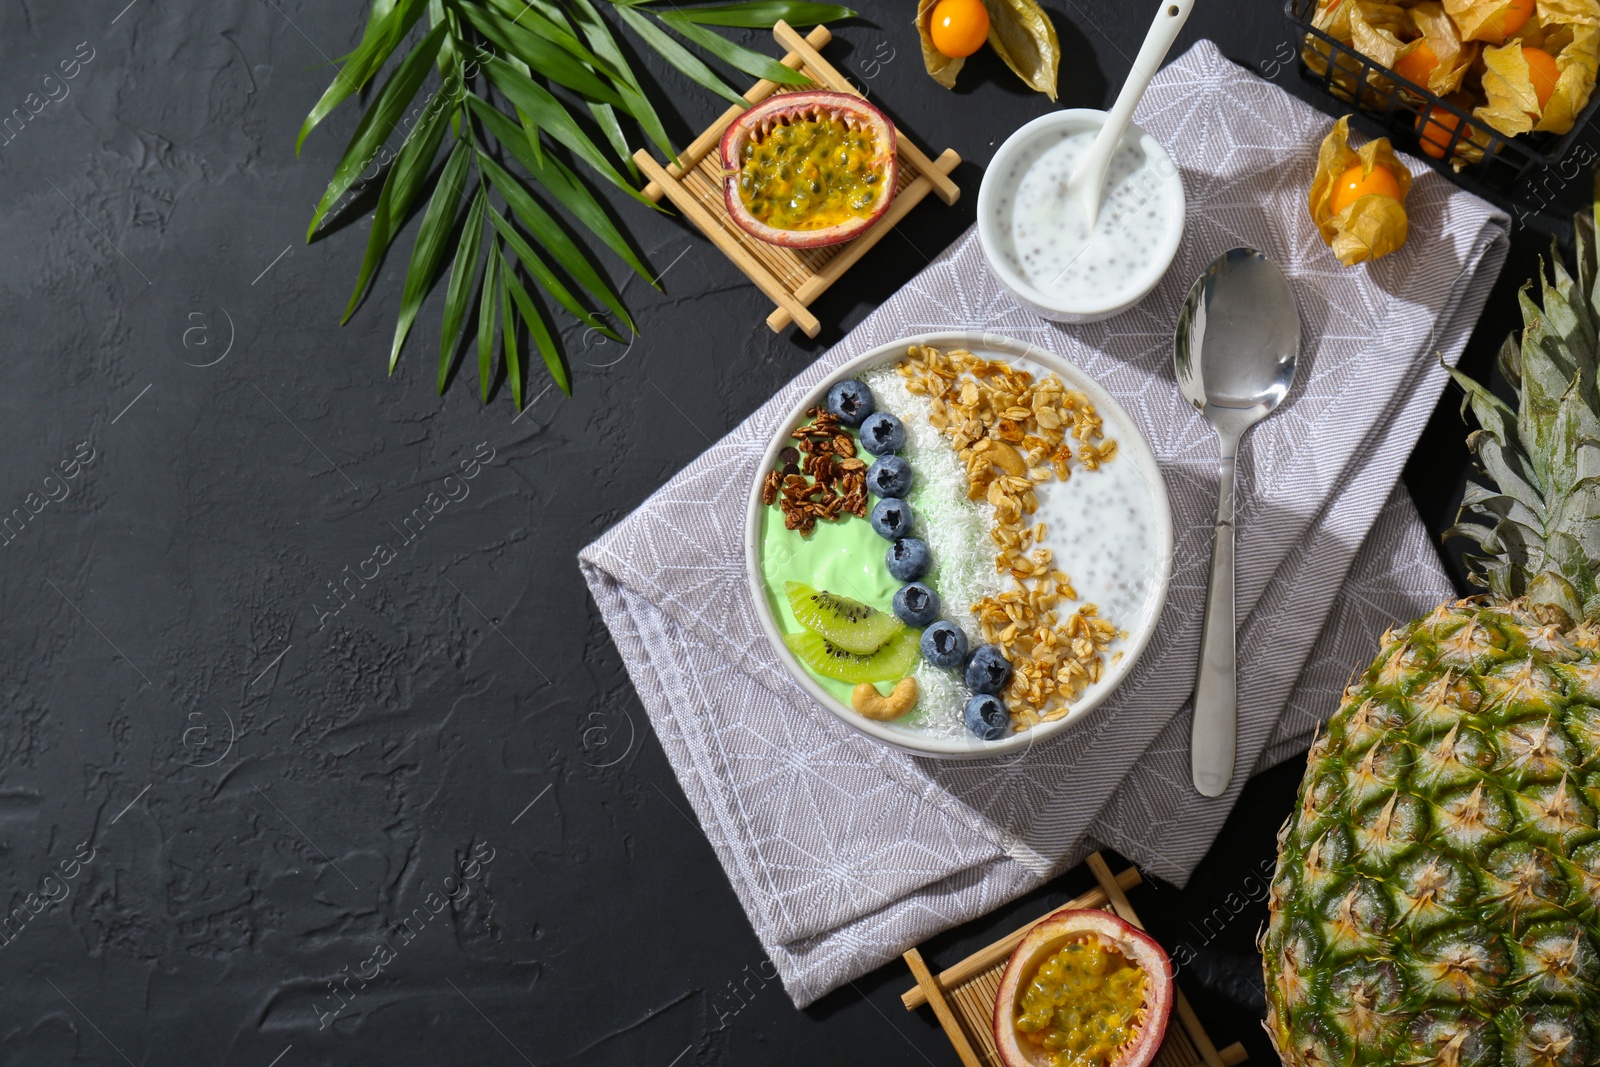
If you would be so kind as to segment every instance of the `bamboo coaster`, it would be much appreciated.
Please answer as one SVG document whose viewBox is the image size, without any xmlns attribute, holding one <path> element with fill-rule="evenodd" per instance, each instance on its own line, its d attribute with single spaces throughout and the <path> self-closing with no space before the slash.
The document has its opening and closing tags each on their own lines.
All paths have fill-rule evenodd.
<svg viewBox="0 0 1600 1067">
<path fill-rule="evenodd" d="M 1002 972 L 1013 950 L 1037 922 L 1063 908 L 1099 908 L 1112 910 L 1136 928 L 1144 929 L 1125 892 L 1142 881 L 1138 871 L 1131 867 L 1114 876 L 1098 851 L 1086 861 L 1099 886 L 1028 923 L 935 976 L 930 971 L 919 950 L 913 947 L 904 957 L 918 982 L 900 998 L 908 1011 L 932 1003 L 941 1024 L 965 1067 L 1001 1067 L 993 1036 L 994 1005 Z M 1245 1049 L 1237 1042 L 1218 1051 L 1181 992 L 1177 990 L 1174 1025 L 1169 1025 L 1152 1067 L 1238 1067 L 1247 1057 Z"/>
<path fill-rule="evenodd" d="M 777 306 L 766 320 L 775 333 L 793 323 L 811 338 L 820 333 L 820 323 L 809 310 L 809 306 L 931 192 L 948 205 L 959 199 L 960 191 L 949 175 L 960 162 L 959 154 L 948 148 L 933 161 L 897 127 L 899 174 L 896 194 L 886 213 L 861 235 L 843 244 L 813 249 L 796 249 L 767 244 L 744 232 L 728 217 L 723 196 L 723 174 L 717 150 L 724 131 L 746 109 L 735 104 L 687 147 L 677 161 L 663 167 L 646 149 L 635 152 L 634 161 L 651 180 L 642 192 L 658 203 L 664 195 Z M 777 41 L 790 51 L 779 62 L 806 75 L 814 86 L 856 96 L 863 95 L 817 51 L 832 39 L 830 30 L 819 24 L 804 38 L 782 20 L 772 30 Z M 749 106 L 792 88 L 764 79 L 743 95 Z"/>
</svg>

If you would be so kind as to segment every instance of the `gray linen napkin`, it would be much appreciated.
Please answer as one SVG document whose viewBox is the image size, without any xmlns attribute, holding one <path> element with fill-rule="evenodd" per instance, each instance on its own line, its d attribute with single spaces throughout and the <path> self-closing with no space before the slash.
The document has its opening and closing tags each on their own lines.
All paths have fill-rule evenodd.
<svg viewBox="0 0 1600 1067">
<path fill-rule="evenodd" d="M 1419 164 L 1408 202 L 1412 236 L 1403 251 L 1357 269 L 1340 268 L 1308 219 L 1304 200 L 1317 149 L 1332 120 L 1226 60 L 1211 42 L 1201 42 L 1157 76 L 1135 117 L 1179 162 L 1189 203 L 1187 230 L 1174 267 L 1137 308 L 1104 323 L 1063 328 L 1025 313 L 988 272 L 971 231 L 804 373 L 580 555 L 581 568 L 689 801 L 793 999 L 800 1007 L 932 935 L 1027 892 L 1102 845 L 1181 885 L 1208 848 L 1249 774 L 1301 749 L 1388 624 L 1419 614 L 1450 595 L 1450 584 L 1397 477 L 1447 380 L 1436 355 L 1456 360 L 1506 255 L 1508 218 Z M 1172 585 L 1157 633 L 1126 683 L 1079 728 L 1007 760 L 950 764 L 883 748 L 834 720 L 786 676 L 760 631 L 744 580 L 741 533 L 745 505 L 764 447 L 801 394 L 846 359 L 886 340 L 943 329 L 988 330 L 1041 346 L 1084 368 L 1117 397 L 1150 441 L 1164 472 L 1177 534 Z M 1239 468 L 1240 737 L 1235 782 L 1224 798 L 1204 799 L 1189 785 L 1187 704 L 1195 668 L 1217 486 L 1214 433 L 1179 397 L 1171 373 L 1172 326 L 1190 282 L 1220 251 L 1243 243 L 1266 251 L 1286 269 L 1304 321 L 1299 378 L 1287 404 L 1248 436 Z"/>
</svg>

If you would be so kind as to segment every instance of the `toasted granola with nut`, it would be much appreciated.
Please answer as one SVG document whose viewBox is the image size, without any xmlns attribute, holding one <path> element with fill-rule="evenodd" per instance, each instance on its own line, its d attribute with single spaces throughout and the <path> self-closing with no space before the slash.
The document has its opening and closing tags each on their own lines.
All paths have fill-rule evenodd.
<svg viewBox="0 0 1600 1067">
<path fill-rule="evenodd" d="M 763 504 L 778 506 L 784 516 L 786 529 L 809 536 L 818 520 L 833 520 L 844 514 L 866 515 L 867 494 L 865 476 L 867 464 L 858 457 L 856 439 L 840 428 L 838 418 L 820 406 L 806 412 L 811 421 L 795 429 L 791 435 L 796 444 L 780 450 L 779 467 L 766 473 L 762 486 Z"/>
<path fill-rule="evenodd" d="M 897 369 L 910 392 L 930 398 L 930 422 L 950 440 L 966 469 L 969 500 L 985 500 L 994 508 L 997 571 L 1009 573 L 1018 586 L 972 605 L 985 641 L 1001 646 L 1014 670 L 1005 694 L 1016 732 L 1065 716 L 1082 691 L 1102 677 L 1110 643 L 1121 634 L 1113 623 L 1100 617 L 1094 604 L 1081 604 L 1062 622 L 1059 609 L 1078 598 L 1067 575 L 1053 566 L 1052 552 L 1044 546 L 1045 524 L 1027 519 L 1039 508 L 1035 486 L 1052 480 L 1067 481 L 1075 465 L 1091 472 L 1117 456 L 1117 442 L 1102 438 L 1103 422 L 1086 395 L 1068 388 L 1052 374 L 1035 383 L 1032 374 L 1000 361 L 987 361 L 964 350 L 945 352 L 926 346 L 910 348 Z"/>
</svg>

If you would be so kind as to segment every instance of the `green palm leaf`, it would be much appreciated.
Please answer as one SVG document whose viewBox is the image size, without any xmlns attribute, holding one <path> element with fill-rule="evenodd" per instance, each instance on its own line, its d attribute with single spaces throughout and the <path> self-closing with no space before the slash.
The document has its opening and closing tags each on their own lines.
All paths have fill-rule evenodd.
<svg viewBox="0 0 1600 1067">
<path fill-rule="evenodd" d="M 811 83 L 808 77 L 768 56 L 752 51 L 698 25 L 684 12 L 669 12 L 658 16 L 662 21 L 683 36 L 734 67 L 751 75 L 787 85 L 806 85 Z"/>
<path fill-rule="evenodd" d="M 518 322 L 563 392 L 572 388 L 555 327 L 535 284 L 576 320 L 620 341 L 618 328 L 638 332 L 618 288 L 580 240 L 591 237 L 635 273 L 659 287 L 644 259 L 594 191 L 595 179 L 610 184 L 654 210 L 663 210 L 639 191 L 631 143 L 640 135 L 670 157 L 675 154 L 656 104 L 633 69 L 618 36 L 618 25 L 688 78 L 727 100 L 745 101 L 695 50 L 746 74 L 795 85 L 806 79 L 763 54 L 734 42 L 707 27 L 770 28 L 779 18 L 800 26 L 852 17 L 854 12 L 836 5 L 782 0 L 661 6 L 642 0 L 371 0 L 362 36 L 301 125 L 295 148 L 339 105 L 365 92 L 393 64 L 370 98 L 312 215 L 306 238 L 314 239 L 331 211 L 376 160 L 382 183 L 355 286 L 342 321 L 357 311 L 399 233 L 416 211 L 448 131 L 455 136 L 419 222 L 407 266 L 389 362 L 391 374 L 422 305 L 447 271 L 437 381 L 444 389 L 465 336 L 475 332 L 481 395 L 486 403 L 494 381 L 494 345 L 498 328 L 512 401 L 521 408 L 525 383 L 518 343 Z M 391 162 L 381 153 L 404 122 L 406 133 Z M 474 160 L 479 174 L 470 199 L 465 188 Z M 415 103 L 437 71 L 440 84 Z M 505 203 L 502 211 L 489 204 L 491 190 Z"/>
<path fill-rule="evenodd" d="M 613 106 L 607 103 L 590 102 L 588 106 L 603 134 L 614 151 L 627 167 L 630 175 L 636 181 L 640 178 L 640 172 L 629 150 L 626 134 Z"/>
<path fill-rule="evenodd" d="M 408 217 L 437 154 L 447 127 L 445 108 L 435 108 L 431 102 L 418 126 L 402 145 L 393 167 L 384 182 L 373 218 L 367 247 L 355 287 L 341 321 L 341 326 L 354 314 L 374 272 L 400 229 Z"/>
<path fill-rule="evenodd" d="M 471 153 L 466 141 L 460 141 L 453 150 L 435 186 L 434 192 L 420 225 L 407 272 L 400 314 L 390 355 L 389 370 L 391 374 L 423 299 L 437 280 L 447 247 L 445 243 L 453 228 Z"/>
<path fill-rule="evenodd" d="M 592 168 L 617 187 L 638 198 L 643 198 L 616 170 L 556 97 L 528 76 L 523 75 L 501 59 L 491 58 L 484 67 L 490 82 L 518 108 L 526 112 L 539 127 L 583 159 Z"/>
<path fill-rule="evenodd" d="M 610 64 L 617 75 L 614 81 L 620 91 L 630 99 L 630 112 L 646 134 L 663 153 L 675 159 L 676 155 L 659 117 L 629 65 L 609 26 L 591 0 L 570 0 L 573 10 L 573 16 L 595 53 Z"/>
<path fill-rule="evenodd" d="M 492 237 L 480 297 L 477 336 L 477 346 L 482 402 L 487 403 L 492 380 L 493 348 L 497 313 L 501 296 L 499 269 L 502 259 L 498 237 Z"/>
<path fill-rule="evenodd" d="M 441 346 L 437 385 L 439 392 L 443 392 L 461 341 L 461 334 L 471 290 L 476 274 L 487 206 L 487 192 L 480 186 L 470 208 L 465 228 L 452 265 L 441 331 Z"/>
<path fill-rule="evenodd" d="M 609 84 L 566 50 L 522 27 L 506 21 L 493 12 L 465 3 L 458 8 L 486 38 L 506 51 L 540 74 L 592 100 L 623 106 L 623 100 Z"/>
<path fill-rule="evenodd" d="M 527 327 L 543 360 L 556 383 L 566 395 L 570 395 L 570 384 L 556 344 L 543 313 L 526 290 L 515 278 L 511 278 L 507 285 L 522 320 Z"/>
<path fill-rule="evenodd" d="M 314 213 L 307 235 L 308 242 L 327 212 L 350 187 L 397 125 L 428 74 L 435 56 L 445 37 L 445 27 L 441 25 L 430 30 L 389 78 L 363 117 Z"/>
<path fill-rule="evenodd" d="M 577 299 L 543 259 L 504 216 L 497 213 L 490 216 L 490 220 L 500 236 L 515 253 L 522 266 L 573 315 L 586 325 L 603 332 L 615 339 L 621 340 L 613 329 Z"/>
<path fill-rule="evenodd" d="M 746 104 L 743 96 L 731 88 L 707 65 L 644 15 L 630 6 L 618 4 L 615 9 L 626 24 L 665 59 L 680 71 L 699 84 L 736 104 Z"/>
<path fill-rule="evenodd" d="M 516 283 L 512 266 L 502 254 L 499 290 L 502 327 L 502 348 L 514 405 L 518 411 L 522 408 L 522 379 L 519 359 L 516 347 L 516 332 L 509 288 Z"/>
<path fill-rule="evenodd" d="M 501 16 L 560 47 L 610 77 L 617 73 L 616 68 L 609 65 L 586 47 L 574 31 L 565 14 L 556 5 L 536 5 L 525 0 L 490 0 L 490 7 L 498 12 Z"/>
<path fill-rule="evenodd" d="M 855 13 L 847 8 L 831 4 L 766 0 L 745 3 L 715 4 L 684 7 L 673 5 L 672 15 L 703 25 L 713 25 L 734 28 L 770 29 L 780 19 L 796 27 L 838 21 L 852 17 Z"/>
<path fill-rule="evenodd" d="M 609 247 L 640 276 L 654 283 L 645 265 L 593 195 L 567 166 L 554 156 L 535 159 L 525 153 L 512 125 L 506 116 L 479 98 L 468 98 L 469 106 L 485 125 L 512 153 L 537 182 L 551 193 L 567 210 Z"/>
<path fill-rule="evenodd" d="M 527 143 L 534 158 L 542 158 L 543 152 L 537 124 L 522 110 L 514 107 L 514 111 L 523 131 L 523 138 Z M 523 76 L 531 78 L 533 73 L 531 67 L 514 57 L 510 57 L 507 61 Z"/>
<path fill-rule="evenodd" d="M 520 182 L 486 156 L 480 156 L 479 165 L 520 221 L 573 279 L 608 308 L 633 331 L 634 325 L 617 293 L 555 220 L 527 191 Z"/>
<path fill-rule="evenodd" d="M 362 40 L 355 50 L 341 57 L 339 61 L 343 63 L 347 61 L 383 31 L 386 19 L 396 6 L 397 0 L 373 0 L 370 10 L 367 24 L 364 30 Z"/>
<path fill-rule="evenodd" d="M 565 51 L 571 58 L 555 61 L 562 65 L 575 61 L 616 84 L 616 89 L 606 85 L 586 103 L 609 144 L 626 165 L 634 181 L 640 176 L 628 148 L 625 132 L 616 116 L 615 104 L 631 115 L 643 100 L 642 94 L 635 94 L 621 81 L 613 65 L 594 54 L 573 34 L 570 24 L 557 8 L 542 13 L 524 0 L 491 0 L 491 6 L 499 10 L 503 17 L 496 20 L 492 11 L 469 10 L 469 19 L 487 22 L 503 42 L 508 39 L 523 42 L 523 49 L 516 54 L 519 70 L 530 77 L 533 67 L 548 75 L 551 70 L 537 62 L 531 51 L 543 52 L 553 46 Z M 536 125 L 519 110 L 519 114 L 535 156 L 542 155 L 538 142 Z M 555 79 L 582 91 L 573 81 L 573 77 L 584 80 L 585 74 Z M 646 106 L 651 119 L 655 112 Z"/>
<path fill-rule="evenodd" d="M 375 0 L 363 39 L 346 59 L 343 67 L 305 119 L 296 139 L 296 154 L 300 151 L 307 136 L 337 105 L 361 89 L 382 66 L 421 15 L 425 6 L 422 0 L 409 0 L 397 9 L 394 0 Z"/>
</svg>

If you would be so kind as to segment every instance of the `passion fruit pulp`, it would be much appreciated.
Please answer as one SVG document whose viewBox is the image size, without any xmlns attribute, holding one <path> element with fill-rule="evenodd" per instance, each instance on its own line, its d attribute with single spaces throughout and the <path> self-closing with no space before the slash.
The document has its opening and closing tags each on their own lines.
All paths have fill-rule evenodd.
<svg viewBox="0 0 1600 1067">
<path fill-rule="evenodd" d="M 765 242 L 792 247 L 816 247 L 844 242 L 864 231 L 885 212 L 893 198 L 898 175 L 895 130 L 888 117 L 868 102 L 847 94 L 822 91 L 805 91 L 778 95 L 750 108 L 730 125 L 720 142 L 727 210 L 738 226 Z"/>
<path fill-rule="evenodd" d="M 1035 926 L 1014 951 L 1000 982 L 994 1017 L 995 1041 L 1005 1067 L 1147 1067 L 1159 1049 L 1173 1002 L 1171 964 L 1164 951 L 1149 936 L 1108 912 L 1091 909 L 1068 909 L 1053 914 Z"/>
</svg>

